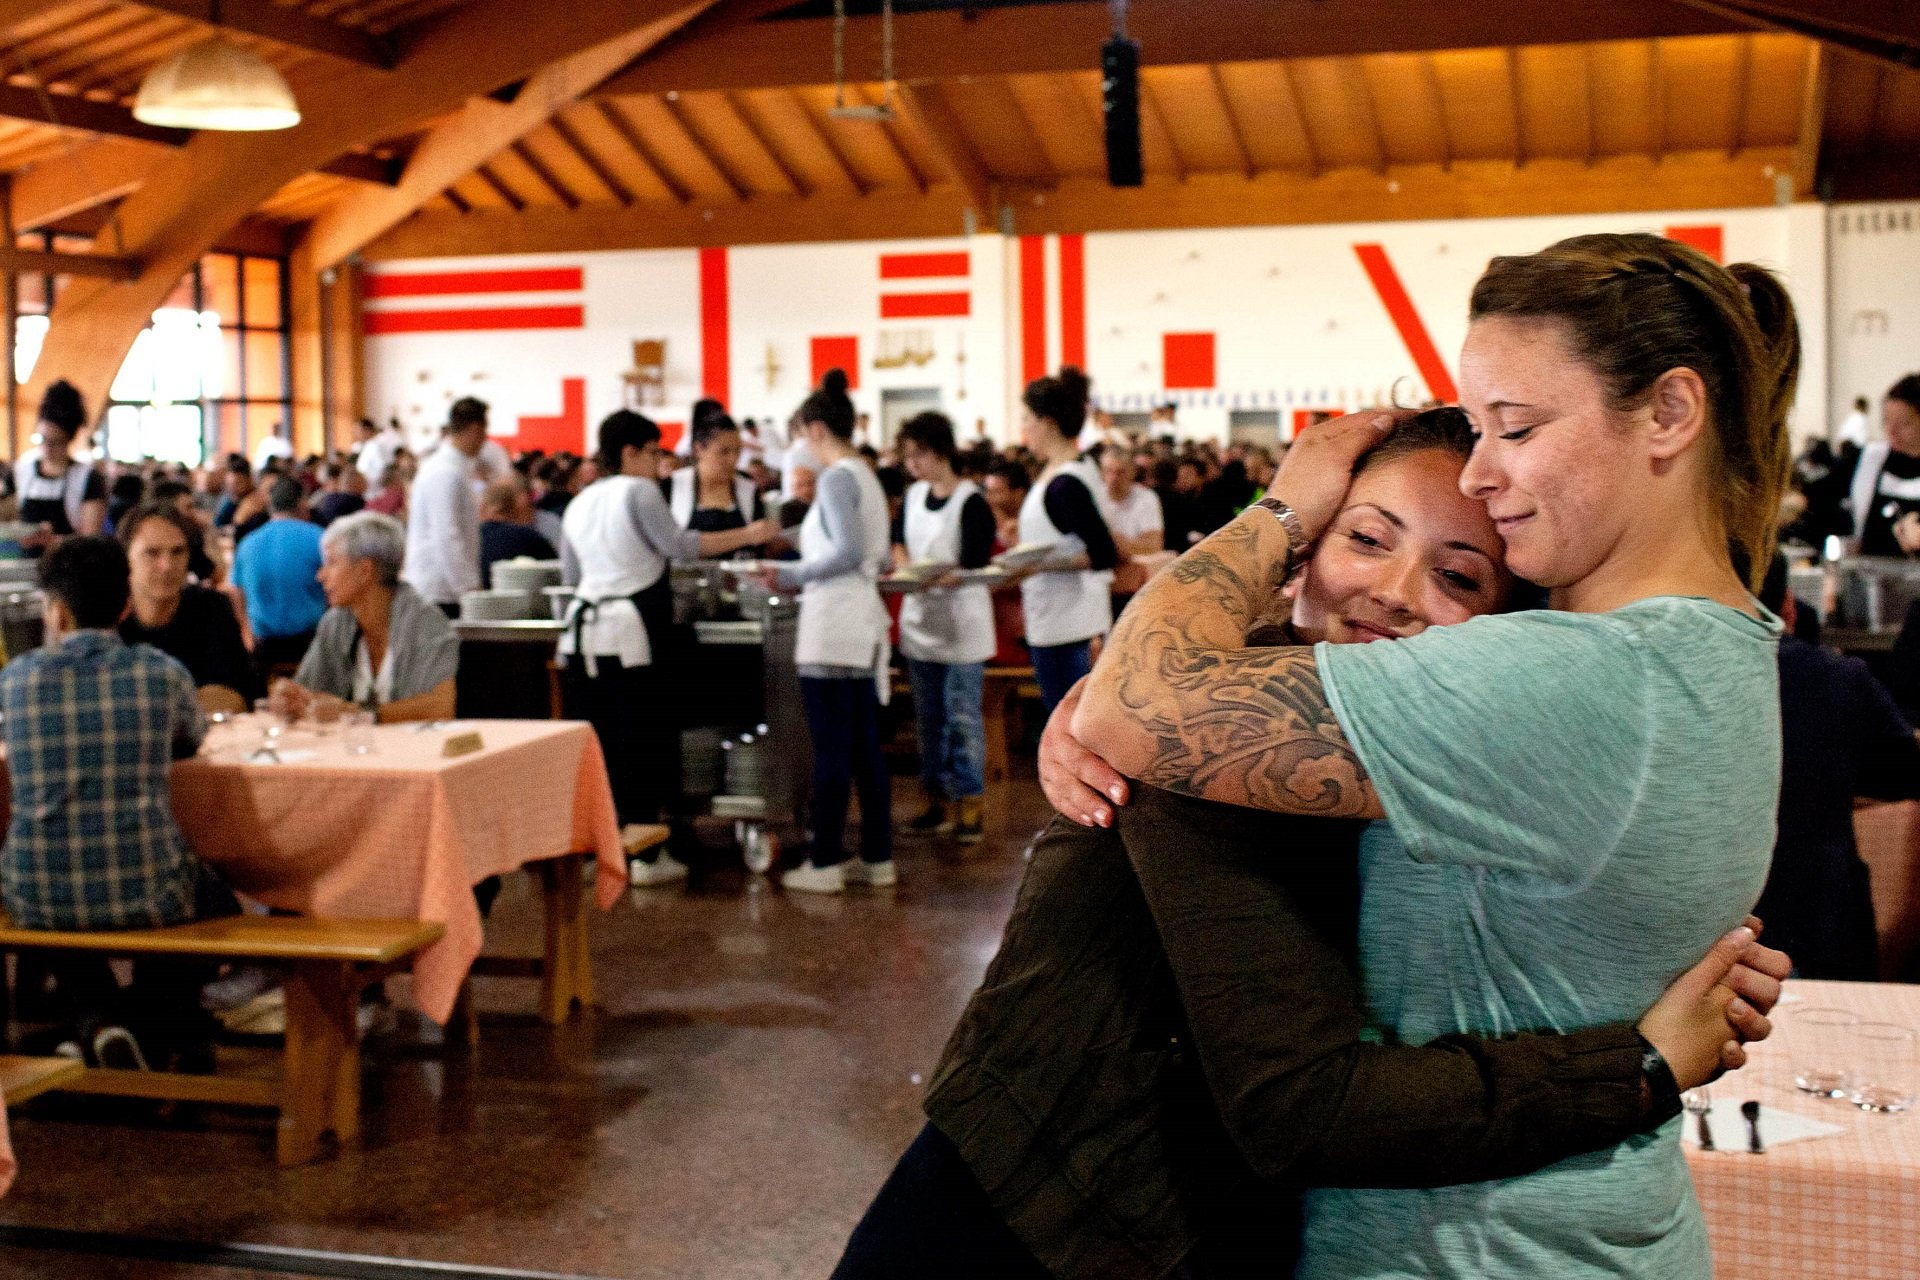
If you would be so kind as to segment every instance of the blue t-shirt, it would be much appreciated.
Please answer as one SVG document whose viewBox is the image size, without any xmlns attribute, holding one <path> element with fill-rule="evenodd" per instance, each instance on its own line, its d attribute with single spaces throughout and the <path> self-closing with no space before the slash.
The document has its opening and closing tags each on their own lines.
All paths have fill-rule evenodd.
<svg viewBox="0 0 1920 1280">
<path fill-rule="evenodd" d="M 321 564 L 322 529 L 306 520 L 274 518 L 242 539 L 236 549 L 233 578 L 245 595 L 249 622 L 256 636 L 263 638 L 293 637 L 312 633 L 329 606 L 316 576 Z"/>
<path fill-rule="evenodd" d="M 1387 817 L 1362 836 L 1361 962 L 1371 1021 L 1387 1035 L 1415 1044 L 1454 1032 L 1566 1031 L 1636 1018 L 1755 903 L 1767 878 L 1782 765 L 1775 645 L 1780 626 L 1698 598 L 1656 597 L 1604 614 L 1533 612 L 1482 618 L 1396 642 L 1315 649 L 1327 700 L 1375 785 Z M 1572 1158 L 1525 1177 L 1429 1190 L 1318 1189 L 1307 1196 L 1303 1278 L 1457 1277 L 1461 1280 L 1709 1280 L 1712 1261 L 1674 1123 L 1610 1149 Z"/>
</svg>

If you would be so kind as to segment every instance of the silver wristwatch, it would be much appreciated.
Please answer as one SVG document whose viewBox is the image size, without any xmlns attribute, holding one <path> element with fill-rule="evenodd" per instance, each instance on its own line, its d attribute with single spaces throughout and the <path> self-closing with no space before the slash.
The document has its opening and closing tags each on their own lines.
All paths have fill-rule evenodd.
<svg viewBox="0 0 1920 1280">
<path fill-rule="evenodd" d="M 1310 544 L 1298 515 L 1285 501 L 1275 497 L 1265 497 L 1253 505 L 1271 512 L 1278 519 L 1286 533 L 1288 541 L 1288 559 L 1287 570 L 1291 570 L 1303 562 Z"/>
</svg>

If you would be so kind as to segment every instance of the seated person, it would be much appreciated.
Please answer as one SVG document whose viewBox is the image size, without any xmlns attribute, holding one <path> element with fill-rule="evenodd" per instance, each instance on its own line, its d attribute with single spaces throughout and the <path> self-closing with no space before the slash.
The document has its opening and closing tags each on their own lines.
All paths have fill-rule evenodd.
<svg viewBox="0 0 1920 1280">
<path fill-rule="evenodd" d="M 342 460 L 327 464 L 322 470 L 320 487 L 310 501 L 310 510 L 312 521 L 323 528 L 339 519 L 363 509 L 366 505 L 366 477 L 350 464 Z"/>
<path fill-rule="evenodd" d="M 149 644 L 174 658 L 186 668 L 200 692 L 201 705 L 208 711 L 245 711 L 262 691 L 231 600 L 216 590 L 187 582 L 196 524 L 172 502 L 154 500 L 135 508 L 118 523 L 119 537 L 130 562 L 131 607 L 117 629 L 126 644 Z"/>
<path fill-rule="evenodd" d="M 298 663 L 329 603 L 317 580 L 321 559 L 322 531 L 306 517 L 304 490 L 296 479 L 282 476 L 271 483 L 269 501 L 271 520 L 236 545 L 233 580 L 244 593 L 249 620 L 255 639 L 255 661 L 264 669 L 280 663 Z"/>
<path fill-rule="evenodd" d="M 278 681 L 272 694 L 290 716 L 303 715 L 316 698 L 373 707 L 381 723 L 445 719 L 453 717 L 460 640 L 444 613 L 400 581 L 407 533 L 396 519 L 365 511 L 335 522 L 322 535 L 319 579 L 329 605 L 293 681 Z"/>
<path fill-rule="evenodd" d="M 1920 747 L 1911 724 L 1863 661 L 1800 640 L 1792 633 L 1798 606 L 1787 590 L 1786 559 L 1777 556 L 1761 590 L 1761 602 L 1789 626 L 1779 648 L 1783 767 L 1777 838 L 1766 887 L 1755 910 L 1768 924 L 1768 942 L 1791 954 L 1799 977 L 1868 982 L 1880 980 L 1878 938 L 1868 868 L 1859 855 L 1853 821 L 1854 800 L 1861 795 L 1886 800 L 1920 799 Z"/>
<path fill-rule="evenodd" d="M 554 544 L 536 528 L 535 513 L 524 478 L 510 470 L 506 478 L 487 485 L 480 503 L 481 581 L 484 586 L 491 586 L 493 565 L 498 561 L 525 558 L 536 560 L 557 560 L 560 556 Z"/>
<path fill-rule="evenodd" d="M 179 480 L 162 480 L 155 483 L 150 492 L 149 502 L 171 505 L 188 521 L 192 532 L 189 538 L 188 573 L 201 584 L 210 587 L 218 584 L 222 577 L 221 567 L 206 551 L 206 541 L 211 518 L 196 501 L 191 486 Z"/>
<path fill-rule="evenodd" d="M 0 899 L 15 924 L 29 929 L 98 930 L 155 927 L 239 912 L 231 891 L 190 853 L 174 818 L 170 787 L 171 762 L 194 754 L 207 730 L 191 676 L 178 662 L 151 646 L 125 644 L 114 631 L 130 597 L 128 559 L 118 542 L 99 536 L 77 536 L 59 543 L 39 564 L 47 644 L 0 669 L 0 700 L 13 806 L 0 863 Z M 135 963 L 133 989 L 123 994 L 103 957 L 79 957 L 50 962 L 67 1015 L 110 1066 L 145 1066 L 140 1041 L 159 1059 L 205 1047 L 198 991 L 210 975 L 176 964 Z M 124 1012 L 134 1034 L 110 1025 Z"/>
</svg>

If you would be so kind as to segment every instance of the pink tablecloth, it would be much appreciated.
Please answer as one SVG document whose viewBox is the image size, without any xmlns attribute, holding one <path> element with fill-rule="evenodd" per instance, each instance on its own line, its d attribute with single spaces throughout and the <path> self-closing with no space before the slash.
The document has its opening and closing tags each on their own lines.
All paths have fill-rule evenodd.
<svg viewBox="0 0 1920 1280">
<path fill-rule="evenodd" d="M 520 720 L 468 721 L 424 732 L 409 724 L 377 727 L 374 754 L 349 757 L 339 736 L 292 730 L 281 743 L 286 755 L 315 754 L 276 765 L 245 762 L 261 738 L 250 717 L 214 729 L 200 757 L 180 762 L 173 771 L 175 813 L 191 847 L 247 895 L 279 908 L 320 916 L 417 919 L 445 924 L 445 937 L 416 958 L 414 992 L 422 1012 L 442 1023 L 450 1016 L 462 983 L 482 945 L 482 924 L 470 888 L 480 880 L 570 852 L 591 852 L 598 862 L 597 897 L 602 910 L 610 908 L 626 884 L 626 866 L 602 755 L 595 734 L 585 723 Z M 449 760 L 440 754 L 451 733 L 479 732 L 485 749 Z"/>
<path fill-rule="evenodd" d="M 1717 1280 L 1890 1280 L 1920 1275 L 1920 1114 L 1865 1114 L 1841 1102 L 1809 1097 L 1793 1089 L 1790 1066 L 1795 1035 L 1794 1011 L 1814 1007 L 1841 1007 L 1863 1019 L 1920 1027 L 1920 986 L 1796 981 L 1788 983 L 1789 1001 L 1778 1007 L 1775 1037 L 1755 1049 L 1749 1066 L 1712 1087 L 1715 1112 L 1750 1099 L 1847 1127 L 1845 1133 L 1780 1146 L 1760 1157 L 1738 1150 L 1703 1153 L 1688 1146 L 1689 1162 L 1710 1233 Z"/>
</svg>

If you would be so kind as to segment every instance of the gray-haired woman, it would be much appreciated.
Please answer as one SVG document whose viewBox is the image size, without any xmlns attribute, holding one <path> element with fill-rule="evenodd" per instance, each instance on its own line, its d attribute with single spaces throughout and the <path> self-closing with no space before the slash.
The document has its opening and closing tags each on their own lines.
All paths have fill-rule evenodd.
<svg viewBox="0 0 1920 1280">
<path fill-rule="evenodd" d="M 446 719 L 454 715 L 459 639 L 443 613 L 399 580 L 406 542 L 405 527 L 389 516 L 363 512 L 336 521 L 324 532 L 319 579 L 331 607 L 322 619 L 294 680 L 277 684 L 273 692 L 290 714 L 301 714 L 314 698 L 332 698 L 374 708 L 380 722 Z"/>
</svg>

